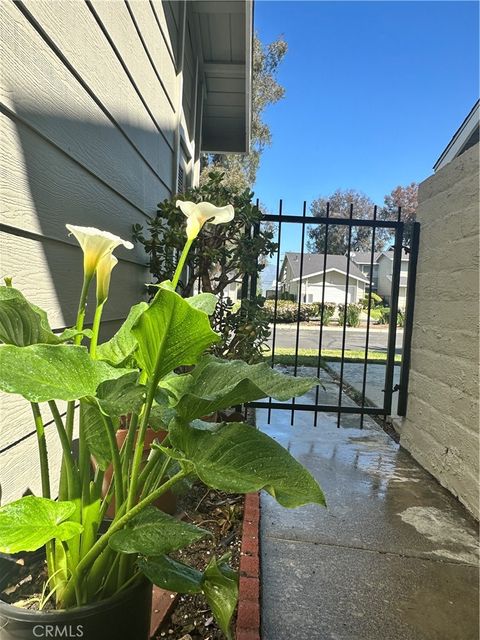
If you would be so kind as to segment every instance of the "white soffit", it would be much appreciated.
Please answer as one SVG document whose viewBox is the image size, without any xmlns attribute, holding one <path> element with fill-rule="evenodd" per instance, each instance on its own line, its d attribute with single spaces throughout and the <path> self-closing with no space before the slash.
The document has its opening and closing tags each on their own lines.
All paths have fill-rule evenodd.
<svg viewBox="0 0 480 640">
<path fill-rule="evenodd" d="M 203 55 L 203 69 L 205 92 L 203 109 L 202 142 L 201 148 L 202 152 L 235 153 L 248 153 L 250 140 L 252 48 L 253 12 L 251 0 L 196 0 L 192 5 L 193 10 L 197 15 Z"/>
</svg>

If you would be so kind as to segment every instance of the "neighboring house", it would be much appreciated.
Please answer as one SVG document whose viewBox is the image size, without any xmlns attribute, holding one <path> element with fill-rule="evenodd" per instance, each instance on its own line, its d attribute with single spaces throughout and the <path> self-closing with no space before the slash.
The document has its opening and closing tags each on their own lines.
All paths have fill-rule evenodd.
<svg viewBox="0 0 480 640">
<path fill-rule="evenodd" d="M 3 144 L 0 177 L 2 200 L 2 276 L 8 275 L 31 301 L 47 311 L 54 330 L 73 325 L 82 281 L 82 253 L 74 238 L 68 237 L 64 223 L 97 227 L 130 239 L 133 223 L 145 224 L 155 212 L 157 203 L 198 182 L 201 152 L 247 152 L 249 147 L 252 32 L 252 4 L 248 0 L 108 2 L 102 0 L 49 2 L 4 0 L 0 3 L 1 83 L 0 137 Z M 0 491 L 7 502 L 28 488 L 38 492 L 38 464 L 29 403 L 4 394 L 1 398 L 0 451 Z M 142 246 L 138 243 L 132 251 L 118 250 L 119 263 L 112 275 L 112 286 L 104 314 L 104 339 L 117 329 L 132 305 L 143 296 L 148 275 Z M 58 474 L 59 448 L 49 414 L 45 410 L 52 479 Z M 88 325 L 94 305 L 89 305 Z"/>
<path fill-rule="evenodd" d="M 401 444 L 432 474 L 479 518 L 479 397 L 478 393 L 479 357 L 479 181 L 478 102 L 435 164 L 436 173 L 420 184 L 417 218 L 421 225 L 419 247 L 407 414 L 399 426 Z M 468 124 L 470 136 L 465 132 Z"/>
<path fill-rule="evenodd" d="M 372 252 L 351 252 L 351 260 L 357 265 L 359 269 L 370 282 L 371 280 L 371 287 L 373 292 L 377 292 L 378 284 L 378 259 L 382 252 L 374 252 L 373 257 L 373 269 L 372 266 Z"/>
<path fill-rule="evenodd" d="M 378 271 L 377 289 L 376 292 L 389 305 L 391 301 L 391 293 L 393 266 L 393 259 L 394 253 L 392 249 L 381 253 L 377 259 Z M 406 306 L 406 296 L 408 276 L 409 254 L 402 250 L 401 267 L 399 286 L 398 304 L 398 308 L 403 311 Z"/>
<path fill-rule="evenodd" d="M 435 172 L 444 167 L 453 160 L 475 145 L 479 143 L 480 119 L 480 100 L 478 100 L 461 125 L 455 133 L 449 143 L 436 162 L 433 168 Z"/>
<path fill-rule="evenodd" d="M 286 252 L 280 273 L 279 292 L 292 294 L 297 301 L 300 292 L 302 303 L 322 302 L 324 274 L 324 254 L 303 254 L 302 277 L 300 282 L 301 258 L 301 253 Z M 325 279 L 325 302 L 339 303 L 344 304 L 346 291 L 347 258 L 341 255 L 327 254 L 326 258 Z M 356 303 L 365 296 L 366 289 L 369 285 L 369 281 L 354 263 L 350 259 L 348 286 L 348 303 Z"/>
</svg>

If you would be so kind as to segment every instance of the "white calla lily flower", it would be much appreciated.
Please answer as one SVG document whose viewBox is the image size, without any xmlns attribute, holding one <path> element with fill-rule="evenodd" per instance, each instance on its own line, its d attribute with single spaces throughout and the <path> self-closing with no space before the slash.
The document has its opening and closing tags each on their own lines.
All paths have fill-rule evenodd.
<svg viewBox="0 0 480 640">
<path fill-rule="evenodd" d="M 122 245 L 127 249 L 133 249 L 133 244 L 107 231 L 102 231 L 92 227 L 85 227 L 66 224 L 67 229 L 73 234 L 79 243 L 84 253 L 84 267 L 85 275 L 91 277 L 95 272 L 101 259 L 106 255 L 111 253 L 117 247 Z"/>
<path fill-rule="evenodd" d="M 96 272 L 96 296 L 98 305 L 102 304 L 107 300 L 109 289 L 112 269 L 118 264 L 118 259 L 111 253 L 107 253 L 99 260 Z"/>
<path fill-rule="evenodd" d="M 192 203 L 194 202 L 177 200 L 176 205 L 184 214 L 187 218 L 187 226 L 186 231 L 188 240 L 192 240 L 196 238 L 204 224 L 208 222 L 210 224 L 222 224 L 230 222 L 234 217 L 234 209 L 232 205 L 227 205 L 223 207 L 218 207 L 208 202 Z"/>
</svg>

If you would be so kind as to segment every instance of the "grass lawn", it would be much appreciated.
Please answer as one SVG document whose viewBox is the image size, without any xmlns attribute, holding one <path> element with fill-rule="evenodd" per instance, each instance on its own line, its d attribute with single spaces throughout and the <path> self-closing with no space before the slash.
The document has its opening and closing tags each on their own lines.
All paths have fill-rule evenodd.
<svg viewBox="0 0 480 640">
<path fill-rule="evenodd" d="M 298 365 L 303 366 L 312 366 L 316 367 L 318 363 L 318 351 L 315 349 L 298 349 Z M 295 364 L 295 350 L 292 348 L 277 348 L 275 351 L 275 362 L 281 364 L 289 366 Z M 363 363 L 365 354 L 363 350 L 345 350 L 345 361 L 354 363 L 358 362 Z M 331 362 L 340 361 L 342 353 L 340 349 L 326 349 L 322 351 L 322 359 L 326 362 Z M 372 363 L 386 363 L 386 353 L 378 351 L 369 351 L 367 362 Z M 395 354 L 395 363 L 401 364 L 401 354 Z M 264 357 L 267 361 L 271 356 L 271 351 L 264 353 Z"/>
</svg>

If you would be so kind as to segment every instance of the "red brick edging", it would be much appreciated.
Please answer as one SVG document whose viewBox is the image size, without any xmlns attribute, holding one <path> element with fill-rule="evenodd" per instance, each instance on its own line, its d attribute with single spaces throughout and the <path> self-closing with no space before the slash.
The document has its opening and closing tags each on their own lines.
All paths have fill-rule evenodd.
<svg viewBox="0 0 480 640">
<path fill-rule="evenodd" d="M 259 546 L 260 504 L 259 493 L 250 493 L 245 496 L 242 532 L 242 541 L 239 572 L 240 576 L 239 587 L 239 598 L 236 628 L 236 640 L 260 640 L 260 550 Z M 170 614 L 178 598 L 178 594 L 154 586 L 152 596 L 152 607 L 150 631 L 151 638 L 155 635 L 160 626 Z"/>
<path fill-rule="evenodd" d="M 259 542 L 260 526 L 260 498 L 258 492 L 247 494 L 245 498 L 242 534 L 242 541 L 239 572 L 240 572 L 239 595 L 239 600 L 236 627 L 236 640 L 260 640 L 260 547 Z"/>
</svg>

